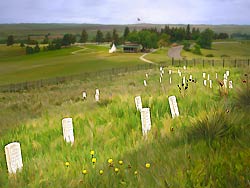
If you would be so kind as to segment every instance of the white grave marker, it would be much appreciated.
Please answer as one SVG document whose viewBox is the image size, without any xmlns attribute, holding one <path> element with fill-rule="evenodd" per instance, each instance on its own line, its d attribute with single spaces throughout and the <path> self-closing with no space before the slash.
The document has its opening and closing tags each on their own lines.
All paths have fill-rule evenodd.
<svg viewBox="0 0 250 188">
<path fill-rule="evenodd" d="M 191 76 L 190 74 L 189 79 L 192 80 L 192 75 Z"/>
<path fill-rule="evenodd" d="M 171 85 L 172 82 L 172 78 L 170 76 L 169 81 Z"/>
<path fill-rule="evenodd" d="M 140 111 L 141 111 L 142 107 L 142 103 L 141 96 L 137 96 L 135 97 L 135 101 L 136 109 Z"/>
<path fill-rule="evenodd" d="M 97 103 L 100 99 L 100 96 L 97 94 L 95 94 L 95 100 Z"/>
<path fill-rule="evenodd" d="M 183 80 L 183 84 L 185 84 L 186 80 L 184 75 Z"/>
<path fill-rule="evenodd" d="M 210 80 L 210 75 L 208 73 L 207 78 L 207 80 Z"/>
<path fill-rule="evenodd" d="M 148 74 L 146 73 L 145 77 L 146 75 L 146 78 L 148 78 Z"/>
<path fill-rule="evenodd" d="M 20 143 L 16 142 L 14 142 L 5 146 L 5 150 L 6 160 L 9 174 L 10 173 L 15 173 L 18 171 L 16 170 L 21 170 L 23 166 L 22 159 Z"/>
<path fill-rule="evenodd" d="M 207 80 L 203 80 L 204 87 L 205 86 L 207 85 Z"/>
<path fill-rule="evenodd" d="M 150 108 L 142 108 L 141 111 L 141 116 L 142 130 L 143 136 L 146 135 L 147 135 L 147 133 L 151 128 L 151 123 L 150 112 Z"/>
<path fill-rule="evenodd" d="M 172 70 L 169 70 L 169 74 L 171 75 L 172 74 Z"/>
<path fill-rule="evenodd" d="M 164 74 L 164 70 L 162 70 L 162 74 Z"/>
<path fill-rule="evenodd" d="M 216 79 L 218 79 L 218 74 L 216 72 Z"/>
<path fill-rule="evenodd" d="M 179 76 L 181 77 L 181 72 L 179 72 Z"/>
<path fill-rule="evenodd" d="M 162 69 L 164 68 L 160 67 L 160 71 L 164 70 Z"/>
<path fill-rule="evenodd" d="M 233 88 L 233 84 L 231 80 L 229 82 L 229 89 L 232 89 Z"/>
<path fill-rule="evenodd" d="M 96 94 L 99 95 L 100 95 L 100 93 L 99 89 L 96 89 Z"/>
<path fill-rule="evenodd" d="M 206 73 L 202 72 L 204 73 L 202 74 L 204 79 L 206 77 Z"/>
<path fill-rule="evenodd" d="M 224 87 L 227 88 L 227 79 L 225 79 L 223 80 L 224 84 Z"/>
<path fill-rule="evenodd" d="M 230 70 L 226 71 L 226 74 L 228 78 L 229 76 L 229 71 Z"/>
<path fill-rule="evenodd" d="M 171 112 L 172 116 L 172 118 L 179 116 L 179 112 L 177 104 L 176 97 L 175 96 L 171 96 L 168 98 Z"/>
<path fill-rule="evenodd" d="M 64 140 L 68 143 L 70 142 L 72 146 L 74 142 L 74 138 L 73 127 L 72 118 L 64 118 L 62 121 L 63 134 Z"/>
<path fill-rule="evenodd" d="M 87 94 L 84 90 L 82 94 L 83 99 L 86 99 L 87 95 Z"/>
<path fill-rule="evenodd" d="M 186 66 L 183 66 L 183 69 L 186 70 Z"/>
<path fill-rule="evenodd" d="M 160 83 L 162 83 L 162 77 L 160 77 Z"/>
<path fill-rule="evenodd" d="M 147 86 L 147 83 L 145 79 L 144 82 L 144 86 Z"/>
<path fill-rule="evenodd" d="M 212 80 L 209 80 L 209 83 L 211 89 L 212 87 Z"/>
<path fill-rule="evenodd" d="M 227 74 L 224 74 L 224 79 L 227 80 Z"/>
</svg>

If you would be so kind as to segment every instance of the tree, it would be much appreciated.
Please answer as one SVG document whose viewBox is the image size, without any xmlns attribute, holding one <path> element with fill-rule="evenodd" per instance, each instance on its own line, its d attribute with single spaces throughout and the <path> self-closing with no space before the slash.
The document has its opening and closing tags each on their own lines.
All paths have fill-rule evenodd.
<svg viewBox="0 0 250 188">
<path fill-rule="evenodd" d="M 190 26 L 188 23 L 186 30 L 186 40 L 190 40 L 191 39 L 191 35 Z"/>
<path fill-rule="evenodd" d="M 96 39 L 94 40 L 98 43 L 102 43 L 104 41 L 103 34 L 100 30 L 97 30 Z"/>
<path fill-rule="evenodd" d="M 22 41 L 20 44 L 20 48 L 21 46 L 22 48 L 26 46 L 24 44 Z"/>
<path fill-rule="evenodd" d="M 123 36 L 124 38 L 124 40 L 126 40 L 130 32 L 129 27 L 125 27 Z"/>
<path fill-rule="evenodd" d="M 197 41 L 197 44 L 201 45 L 200 46 L 200 47 L 208 49 L 211 49 L 212 42 L 214 33 L 213 32 L 211 29 L 207 28 L 207 29 L 202 32 L 201 32 L 200 36 Z"/>
<path fill-rule="evenodd" d="M 199 55 L 201 55 L 202 54 L 200 48 L 201 47 L 197 44 L 195 44 L 193 49 L 192 50 L 193 53 Z"/>
<path fill-rule="evenodd" d="M 7 46 L 9 46 L 14 44 L 14 36 L 13 35 L 9 35 L 7 39 L 7 44 L 6 42 Z"/>
<path fill-rule="evenodd" d="M 83 29 L 81 35 L 80 41 L 78 42 L 85 43 L 86 43 L 88 38 L 88 35 L 85 29 Z"/>
<path fill-rule="evenodd" d="M 113 29 L 112 36 L 113 44 L 114 42 L 116 46 L 117 45 L 119 41 L 119 36 L 116 30 L 117 29 Z"/>
<path fill-rule="evenodd" d="M 108 31 L 105 35 L 105 41 L 107 42 L 111 42 L 112 40 L 111 33 Z"/>
<path fill-rule="evenodd" d="M 158 42 L 158 46 L 160 47 L 164 47 L 168 46 L 170 37 L 168 34 L 164 33 L 162 34 L 161 34 Z"/>
<path fill-rule="evenodd" d="M 193 37 L 190 37 L 194 40 L 197 40 L 200 36 L 200 32 L 199 28 L 195 29 L 197 28 L 192 28 L 192 32 L 191 36 Z"/>
<path fill-rule="evenodd" d="M 139 36 L 137 31 L 136 30 L 132 31 L 130 34 L 129 32 L 128 38 L 127 36 L 128 41 L 135 43 L 139 43 Z"/>
<path fill-rule="evenodd" d="M 64 46 L 68 46 L 76 42 L 76 37 L 74 35 L 70 34 L 65 34 L 62 40 L 62 45 Z"/>
</svg>

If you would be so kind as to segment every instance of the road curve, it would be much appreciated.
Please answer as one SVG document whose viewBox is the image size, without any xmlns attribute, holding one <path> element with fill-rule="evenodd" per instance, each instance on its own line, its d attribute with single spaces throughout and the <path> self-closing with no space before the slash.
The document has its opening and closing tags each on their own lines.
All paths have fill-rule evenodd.
<svg viewBox="0 0 250 188">
<path fill-rule="evenodd" d="M 182 59 L 181 52 L 183 48 L 183 45 L 178 46 L 172 47 L 168 50 L 168 56 L 171 58 L 178 59 Z"/>
<path fill-rule="evenodd" d="M 147 63 L 154 64 L 158 64 L 156 63 L 144 58 L 145 56 L 149 54 L 149 53 L 145 53 L 143 55 L 139 57 L 139 59 Z M 155 49 L 151 52 L 149 52 L 151 53 L 157 51 L 157 49 Z"/>
</svg>

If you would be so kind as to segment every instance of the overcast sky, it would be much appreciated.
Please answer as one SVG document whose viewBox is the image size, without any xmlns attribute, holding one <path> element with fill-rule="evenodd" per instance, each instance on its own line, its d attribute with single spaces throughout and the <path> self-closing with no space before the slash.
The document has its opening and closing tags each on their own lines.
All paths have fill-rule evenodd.
<svg viewBox="0 0 250 188">
<path fill-rule="evenodd" d="M 182 24 L 250 24 L 250 0 L 0 0 L 0 23 L 89 23 L 112 24 L 133 24 L 137 23 Z M 141 19 L 141 22 L 137 21 L 137 17 Z"/>
</svg>

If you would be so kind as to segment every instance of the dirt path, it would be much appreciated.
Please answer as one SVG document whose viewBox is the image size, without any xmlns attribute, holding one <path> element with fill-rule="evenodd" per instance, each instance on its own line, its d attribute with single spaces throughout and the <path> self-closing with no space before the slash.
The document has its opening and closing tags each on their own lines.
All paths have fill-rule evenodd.
<svg viewBox="0 0 250 188">
<path fill-rule="evenodd" d="M 180 46 L 172 47 L 168 50 L 168 56 L 171 58 L 178 59 L 182 59 L 181 52 L 182 48 L 183 50 L 183 45 Z"/>
<path fill-rule="evenodd" d="M 144 58 L 145 56 L 149 54 L 149 53 L 147 53 L 143 54 L 143 55 L 139 57 L 139 59 L 147 63 L 154 64 L 158 64 L 156 63 Z M 156 51 L 158 50 L 156 49 L 155 48 L 152 52 L 149 52 L 152 53 Z"/>
</svg>

